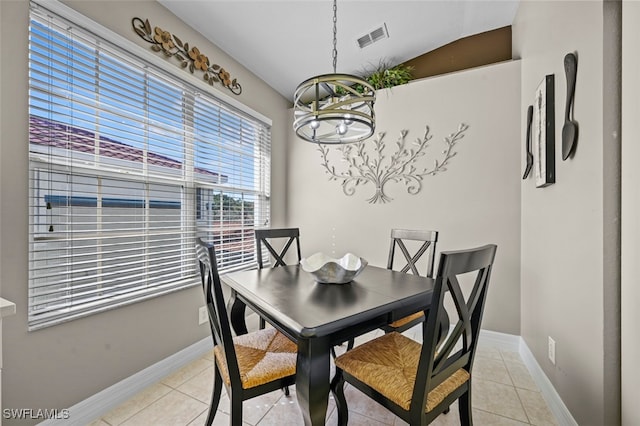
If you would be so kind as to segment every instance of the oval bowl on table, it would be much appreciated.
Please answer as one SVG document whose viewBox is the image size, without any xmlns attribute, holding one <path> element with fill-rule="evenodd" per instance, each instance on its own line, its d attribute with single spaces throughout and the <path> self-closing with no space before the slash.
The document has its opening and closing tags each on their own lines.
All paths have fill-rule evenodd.
<svg viewBox="0 0 640 426">
<path fill-rule="evenodd" d="M 323 253 L 316 253 L 306 258 L 303 258 L 300 263 L 303 270 L 311 274 L 317 282 L 329 284 L 343 284 L 351 282 L 369 263 L 364 259 L 351 253 L 348 253 L 339 259 L 333 258 Z"/>
</svg>

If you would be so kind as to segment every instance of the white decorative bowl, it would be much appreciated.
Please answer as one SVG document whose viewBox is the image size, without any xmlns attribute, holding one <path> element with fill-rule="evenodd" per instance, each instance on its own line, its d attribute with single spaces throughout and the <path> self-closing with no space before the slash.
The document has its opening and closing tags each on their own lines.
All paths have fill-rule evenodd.
<svg viewBox="0 0 640 426">
<path fill-rule="evenodd" d="M 301 266 L 303 270 L 311 274 L 318 283 L 342 284 L 350 282 L 367 266 L 368 262 L 364 259 L 353 254 L 349 253 L 339 259 L 332 258 L 323 253 L 317 253 L 301 260 Z"/>
</svg>

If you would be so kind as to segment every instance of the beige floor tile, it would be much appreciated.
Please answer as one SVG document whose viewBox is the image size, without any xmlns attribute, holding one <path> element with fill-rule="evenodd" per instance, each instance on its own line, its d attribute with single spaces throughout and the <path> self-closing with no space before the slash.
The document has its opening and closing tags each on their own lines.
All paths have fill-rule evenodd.
<svg viewBox="0 0 640 426">
<path fill-rule="evenodd" d="M 518 352 L 501 350 L 500 352 L 505 362 L 514 362 L 524 364 L 520 355 Z"/>
<path fill-rule="evenodd" d="M 180 392 L 174 390 L 156 401 L 123 423 L 124 426 L 146 426 L 150 425 L 159 426 L 168 426 L 187 425 L 202 414 L 208 408 L 207 405 Z"/>
<path fill-rule="evenodd" d="M 214 358 L 214 353 L 213 348 L 207 352 L 201 357 L 207 360 L 214 361 L 215 357 Z"/>
<path fill-rule="evenodd" d="M 303 418 L 297 401 L 297 397 L 294 389 L 292 389 L 289 397 L 284 397 L 280 398 L 260 421 L 258 426 L 298 426 L 303 424 Z M 335 408 L 335 404 L 332 398 L 330 396 L 328 403 L 326 419 L 329 419 Z"/>
<path fill-rule="evenodd" d="M 524 364 L 517 362 L 505 361 L 505 364 L 515 387 L 535 391 L 539 391 L 538 387 Z"/>
<path fill-rule="evenodd" d="M 157 383 L 152 385 L 117 407 L 102 417 L 107 422 L 113 426 L 119 425 L 126 420 L 142 410 L 165 395 L 171 392 L 171 388 L 161 383 Z"/>
<path fill-rule="evenodd" d="M 474 378 L 484 380 L 488 380 L 513 386 L 513 383 L 503 360 L 491 358 L 477 357 L 474 362 L 472 373 Z"/>
<path fill-rule="evenodd" d="M 486 412 L 481 410 L 473 409 L 473 419 L 474 425 L 479 426 L 521 426 L 529 424 L 525 423 L 505 417 L 500 416 L 492 413 Z"/>
<path fill-rule="evenodd" d="M 205 358 L 199 358 L 163 379 L 162 383 L 175 389 L 200 373 L 213 365 L 213 361 Z"/>
<path fill-rule="evenodd" d="M 88 424 L 87 426 L 110 426 L 109 423 L 108 423 L 101 419 L 98 419 Z"/>
<path fill-rule="evenodd" d="M 214 367 L 209 367 L 184 383 L 176 389 L 206 404 L 210 404 L 213 389 L 214 375 Z M 226 393 L 226 390 L 222 389 L 222 393 Z"/>
<path fill-rule="evenodd" d="M 472 403 L 473 407 L 488 412 L 520 421 L 527 422 L 529 421 L 514 387 L 502 384 L 496 382 L 478 379 L 474 377 L 472 385 Z"/>
<path fill-rule="evenodd" d="M 213 421 L 212 426 L 229 426 L 230 422 L 229 415 L 218 410 L 216 414 Z M 205 410 L 200 416 L 187 425 L 190 426 L 201 426 L 205 425 L 206 420 L 208 416 L 208 410 Z M 247 423 L 242 423 L 246 426 L 251 426 Z"/>
<path fill-rule="evenodd" d="M 278 403 L 281 398 L 287 398 L 281 390 L 279 390 L 253 398 L 243 402 L 243 421 L 251 425 L 257 425 L 258 423 L 274 405 Z M 225 390 L 223 390 L 221 399 L 218 410 L 228 414 L 230 413 L 230 402 Z"/>
<path fill-rule="evenodd" d="M 486 345 L 484 345 L 479 342 L 476 352 L 476 358 L 489 358 L 493 359 L 502 360 L 502 357 L 499 349 Z"/>
<path fill-rule="evenodd" d="M 422 338 L 423 334 L 422 331 L 423 327 L 422 324 L 418 324 L 416 325 L 410 329 L 402 333 L 404 335 L 420 343 L 422 343 Z"/>
<path fill-rule="evenodd" d="M 472 413 L 474 425 L 479 426 L 522 426 L 528 424 L 480 410 L 474 408 Z M 457 402 L 455 402 L 451 407 L 450 413 L 442 414 L 435 419 L 431 424 L 433 426 L 460 426 L 460 420 Z M 397 417 L 394 426 L 407 426 L 408 424 Z"/>
<path fill-rule="evenodd" d="M 385 423 L 381 422 L 379 418 L 373 417 L 369 417 L 353 411 L 349 410 L 349 417 L 348 422 L 349 426 L 390 426 L 394 423 Z M 337 410 L 335 410 L 331 415 L 327 421 L 327 426 L 334 426 L 338 424 L 338 417 Z"/>
<path fill-rule="evenodd" d="M 557 422 L 546 403 L 540 392 L 521 389 L 516 389 L 531 424 L 538 426 L 557 425 Z"/>
<path fill-rule="evenodd" d="M 385 408 L 352 386 L 345 386 L 345 396 L 348 408 L 350 413 L 353 412 L 376 420 L 384 424 L 392 425 L 395 419 L 395 415 Z"/>
</svg>

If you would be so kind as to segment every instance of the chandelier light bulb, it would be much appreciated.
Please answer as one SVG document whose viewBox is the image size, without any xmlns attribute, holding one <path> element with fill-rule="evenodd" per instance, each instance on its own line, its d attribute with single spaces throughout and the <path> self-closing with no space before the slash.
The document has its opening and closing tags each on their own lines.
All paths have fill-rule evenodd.
<svg viewBox="0 0 640 426">
<path fill-rule="evenodd" d="M 312 122 L 311 120 L 310 127 L 315 130 L 319 128 L 320 124 L 318 120 L 313 120 Z"/>
<path fill-rule="evenodd" d="M 347 126 L 344 121 L 343 122 L 336 126 L 336 133 L 339 135 L 344 135 L 346 134 L 348 129 Z"/>
<path fill-rule="evenodd" d="M 353 124 L 353 122 L 351 114 L 345 114 L 344 117 L 344 121 L 342 122 L 348 126 L 352 124 Z"/>
</svg>

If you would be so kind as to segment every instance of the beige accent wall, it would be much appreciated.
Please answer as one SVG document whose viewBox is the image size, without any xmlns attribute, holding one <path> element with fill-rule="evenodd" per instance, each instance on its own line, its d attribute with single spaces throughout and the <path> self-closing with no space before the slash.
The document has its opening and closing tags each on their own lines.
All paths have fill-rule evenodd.
<svg viewBox="0 0 640 426">
<path fill-rule="evenodd" d="M 637 138 L 640 133 L 640 79 L 640 52 L 638 48 L 640 44 L 640 2 L 624 1 L 622 5 L 623 11 L 623 58 L 622 81 L 622 234 L 622 393 L 622 426 L 632 426 L 640 424 L 640 413 L 638 409 L 640 373 L 640 315 L 640 253 L 640 170 L 639 166 L 640 152 L 640 145 Z"/>
<path fill-rule="evenodd" d="M 513 27 L 514 58 L 521 58 L 521 111 L 533 101 L 535 88 L 546 74 L 555 74 L 555 93 L 556 183 L 544 189 L 537 189 L 532 178 L 522 183 L 522 250 L 521 254 L 522 336 L 538 362 L 577 422 L 582 425 L 609 425 L 619 423 L 618 373 L 619 353 L 615 343 L 618 335 L 619 314 L 615 307 L 619 288 L 617 261 L 619 205 L 615 203 L 620 166 L 615 154 L 619 141 L 611 111 L 615 112 L 615 64 L 612 56 L 605 55 L 604 44 L 611 49 L 609 36 L 615 36 L 617 31 L 602 1 L 523 1 L 520 5 Z M 577 52 L 578 64 L 574 117 L 579 122 L 579 139 L 575 156 L 566 162 L 561 159 L 561 136 L 566 92 L 563 59 L 568 52 Z M 556 341 L 556 365 L 551 364 L 547 356 L 549 335 Z"/>
<path fill-rule="evenodd" d="M 413 67 L 412 74 L 414 78 L 423 78 L 471 68 L 509 60 L 512 58 L 512 40 L 511 27 L 507 26 L 493 30 L 465 37 L 406 61 L 404 65 Z"/>
<path fill-rule="evenodd" d="M 0 4 L 2 21 L 0 26 L 2 59 L 0 71 L 1 106 L 0 139 L 0 206 L 0 280 L 2 284 L 2 296 L 17 303 L 17 315 L 3 322 L 3 404 L 3 408 L 66 408 L 208 336 L 207 325 L 198 326 L 198 307 L 203 304 L 201 292 L 197 287 L 34 332 L 27 332 L 28 231 L 28 1 L 3 0 Z M 243 94 L 236 99 L 273 120 L 272 188 L 282 188 L 285 181 L 285 140 L 288 135 L 288 114 L 289 102 L 154 1 L 68 1 L 68 5 L 146 49 L 150 48 L 131 30 L 132 17 L 149 18 L 152 24 L 177 34 L 229 70 L 243 84 Z M 279 190 L 272 192 L 272 216 L 274 225 L 283 225 L 285 220 L 286 191 Z M 16 423 L 9 420 L 4 424 Z"/>
<path fill-rule="evenodd" d="M 391 228 L 432 229 L 441 232 L 437 251 L 467 248 L 493 242 L 499 246 L 483 323 L 485 329 L 520 335 L 520 182 L 522 171 L 520 167 L 520 64 L 517 60 L 415 81 L 406 85 L 378 91 L 376 105 L 377 132 L 386 132 L 386 146 L 384 154 L 387 158 L 395 151 L 395 143 L 401 130 L 409 130 L 407 144 L 423 136 L 427 124 L 433 136 L 426 155 L 416 168 L 431 166 L 434 159 L 440 159 L 444 148 L 443 138 L 456 130 L 461 121 L 470 125 L 466 135 L 455 147 L 456 155 L 442 174 L 424 177 L 422 192 L 411 196 L 402 183 L 389 182 L 384 191 L 394 200 L 385 204 L 368 204 L 367 199 L 375 192 L 372 184 L 358 186 L 353 196 L 345 196 L 339 181 L 330 181 L 321 164 L 321 158 L 316 146 L 298 139 L 292 132 L 289 138 L 289 185 L 288 224 L 300 227 L 303 257 L 319 251 L 336 256 L 351 252 L 364 257 L 373 265 L 386 266 Z M 345 168 L 333 148 L 329 162 L 338 169 Z"/>
</svg>

